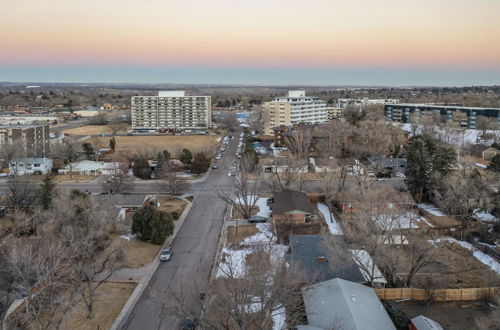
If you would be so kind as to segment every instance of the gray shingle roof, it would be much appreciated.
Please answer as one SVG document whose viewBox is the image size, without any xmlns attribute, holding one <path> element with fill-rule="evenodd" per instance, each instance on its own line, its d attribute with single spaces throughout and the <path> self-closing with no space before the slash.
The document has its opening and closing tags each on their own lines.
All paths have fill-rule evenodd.
<svg viewBox="0 0 500 330">
<path fill-rule="evenodd" d="M 285 190 L 280 192 L 273 192 L 273 199 L 274 201 L 271 207 L 274 214 L 284 214 L 293 211 L 301 211 L 308 214 L 314 214 L 314 208 L 306 194 L 297 191 L 289 190 Z"/>
<path fill-rule="evenodd" d="M 340 328 L 344 329 L 361 330 L 369 329 L 374 330 L 391 330 L 396 329 L 374 290 L 366 286 L 348 281 L 338 278 L 333 279 L 308 286 L 302 289 L 303 296 L 309 325 L 324 329 Z"/>
<path fill-rule="evenodd" d="M 352 257 L 342 236 L 334 235 L 290 235 L 289 243 L 291 250 L 291 254 L 287 256 L 289 262 L 300 268 L 297 277 L 297 282 L 308 283 L 312 283 L 336 278 L 340 278 L 355 282 L 362 283 L 366 281 L 359 268 Z M 325 261 L 317 257 L 324 257 Z"/>
</svg>

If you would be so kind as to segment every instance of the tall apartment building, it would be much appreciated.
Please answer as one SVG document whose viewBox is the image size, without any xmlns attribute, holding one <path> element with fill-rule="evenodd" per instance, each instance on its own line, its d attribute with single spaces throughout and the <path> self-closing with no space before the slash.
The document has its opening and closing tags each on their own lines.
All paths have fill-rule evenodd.
<svg viewBox="0 0 500 330">
<path fill-rule="evenodd" d="M 491 119 L 491 121 L 500 125 L 500 108 L 465 107 L 459 106 L 450 106 L 426 104 L 387 104 L 384 109 L 387 119 L 393 121 L 407 123 L 421 119 L 425 119 L 437 122 L 451 122 L 458 123 L 460 127 L 473 129 L 477 128 L 477 117 L 480 116 L 486 117 Z"/>
<path fill-rule="evenodd" d="M 160 91 L 158 96 L 135 96 L 131 98 L 132 128 L 136 130 L 145 129 L 152 129 L 156 130 L 167 129 L 196 129 L 207 128 L 211 126 L 211 96 L 186 96 L 184 91 Z"/>
<path fill-rule="evenodd" d="M 19 156 L 28 157 L 44 157 L 50 152 L 49 129 L 49 125 L 2 125 L 0 128 L 0 148 L 6 145 L 15 145 L 20 147 L 21 155 Z"/>
<path fill-rule="evenodd" d="M 327 117 L 326 106 L 326 102 L 310 96 L 305 96 L 305 91 L 289 91 L 288 96 L 278 97 L 273 101 L 264 103 L 264 112 L 265 122 L 264 133 L 267 135 L 273 135 L 273 127 L 277 127 L 283 125 L 287 126 L 302 123 L 324 123 Z"/>
</svg>

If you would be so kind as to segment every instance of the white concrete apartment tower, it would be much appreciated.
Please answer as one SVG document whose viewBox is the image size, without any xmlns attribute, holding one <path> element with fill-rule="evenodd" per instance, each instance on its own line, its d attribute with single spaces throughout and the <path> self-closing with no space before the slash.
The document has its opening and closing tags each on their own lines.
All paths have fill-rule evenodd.
<svg viewBox="0 0 500 330">
<path fill-rule="evenodd" d="M 304 91 L 289 91 L 288 95 L 283 97 L 278 97 L 273 101 L 264 103 L 264 131 L 266 135 L 273 135 L 273 127 L 277 127 L 283 125 L 288 126 L 301 123 L 324 123 L 327 119 L 326 102 L 314 97 L 306 96 Z"/>
<path fill-rule="evenodd" d="M 150 129 L 158 130 L 163 129 L 177 129 L 181 130 L 188 129 L 203 129 L 211 126 L 211 96 L 187 96 L 184 91 L 160 91 L 157 96 L 135 96 L 131 98 L 132 126 L 133 130 Z"/>
</svg>

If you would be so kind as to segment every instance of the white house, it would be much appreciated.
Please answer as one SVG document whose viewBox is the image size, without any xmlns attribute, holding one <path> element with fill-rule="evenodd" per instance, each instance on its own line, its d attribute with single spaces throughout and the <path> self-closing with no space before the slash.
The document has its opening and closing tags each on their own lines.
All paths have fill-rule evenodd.
<svg viewBox="0 0 500 330">
<path fill-rule="evenodd" d="M 19 158 L 21 159 L 12 160 L 9 164 L 9 172 L 14 175 L 37 174 L 46 174 L 52 171 L 53 163 L 52 159 L 48 158 Z"/>
<path fill-rule="evenodd" d="M 59 170 L 59 174 L 77 173 L 81 175 L 95 175 L 93 176 L 102 175 L 108 175 L 115 174 L 122 171 L 122 163 L 116 162 L 109 162 L 95 161 L 86 160 L 77 162 L 67 165 L 63 168 Z"/>
</svg>

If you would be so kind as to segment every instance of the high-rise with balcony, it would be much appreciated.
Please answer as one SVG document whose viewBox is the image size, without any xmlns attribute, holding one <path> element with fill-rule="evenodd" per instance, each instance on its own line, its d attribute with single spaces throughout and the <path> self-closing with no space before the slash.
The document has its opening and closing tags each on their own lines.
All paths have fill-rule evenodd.
<svg viewBox="0 0 500 330">
<path fill-rule="evenodd" d="M 273 127 L 277 127 L 283 125 L 288 126 L 301 123 L 323 123 L 327 120 L 326 102 L 318 99 L 314 97 L 306 96 L 304 91 L 289 91 L 288 95 L 283 97 L 278 97 L 273 101 L 264 103 L 264 130 L 266 135 L 273 135 Z"/>
<path fill-rule="evenodd" d="M 135 96 L 131 98 L 132 128 L 135 130 L 154 130 L 173 129 L 178 130 L 207 128 L 211 126 L 211 96 L 187 96 L 184 91 L 160 91 L 158 96 Z"/>
</svg>

